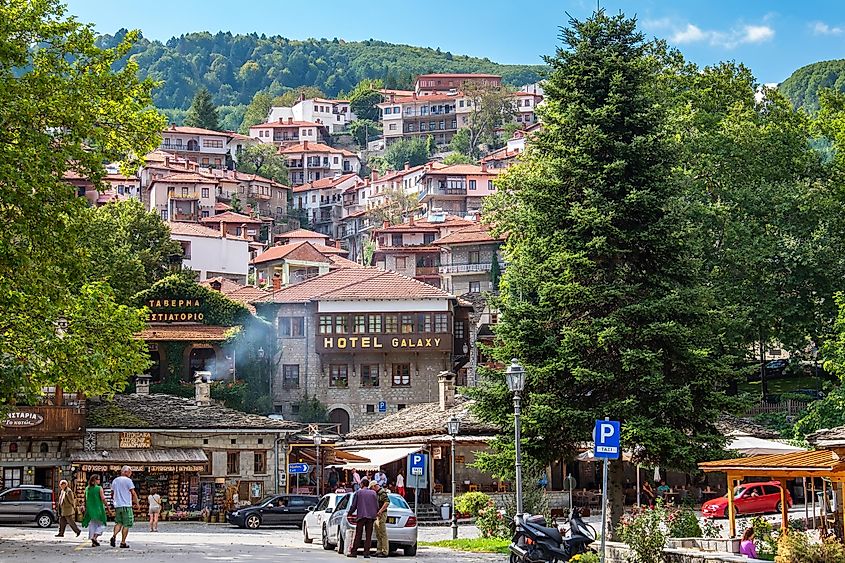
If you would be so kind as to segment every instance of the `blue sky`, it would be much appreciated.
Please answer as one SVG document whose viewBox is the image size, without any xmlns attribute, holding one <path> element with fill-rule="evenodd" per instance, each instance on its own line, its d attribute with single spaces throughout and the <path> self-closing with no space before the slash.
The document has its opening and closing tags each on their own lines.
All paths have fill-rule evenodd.
<svg viewBox="0 0 845 563">
<path fill-rule="evenodd" d="M 122 27 L 141 29 L 147 38 L 165 40 L 174 35 L 195 31 L 257 32 L 297 39 L 320 37 L 356 40 L 372 38 L 386 41 L 441 48 L 452 53 L 478 56 L 505 63 L 539 63 L 541 54 L 552 54 L 558 42 L 559 27 L 567 22 L 567 12 L 577 18 L 587 17 L 596 5 L 595 0 L 507 0 L 426 0 L 418 2 L 335 0 L 308 2 L 289 0 L 251 0 L 239 2 L 208 0 L 67 0 L 70 12 L 86 22 L 94 23 L 99 32 L 110 33 Z M 613 13 L 620 11 L 637 16 L 645 34 L 664 38 L 701 66 L 728 59 L 747 63 L 761 82 L 780 82 L 799 67 L 820 60 L 845 57 L 845 2 L 830 0 L 601 0 L 602 7 Z"/>
</svg>

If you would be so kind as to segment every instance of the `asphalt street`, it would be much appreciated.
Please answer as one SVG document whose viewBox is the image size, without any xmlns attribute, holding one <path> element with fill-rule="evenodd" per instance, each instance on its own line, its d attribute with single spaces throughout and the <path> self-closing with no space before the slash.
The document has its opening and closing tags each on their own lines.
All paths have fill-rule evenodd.
<svg viewBox="0 0 845 563">
<path fill-rule="evenodd" d="M 289 528 L 269 528 L 252 531 L 221 525 L 194 523 L 162 522 L 158 533 L 151 533 L 137 524 L 128 537 L 129 549 L 111 548 L 108 544 L 108 536 L 102 538 L 101 547 L 91 548 L 85 529 L 78 539 L 69 529 L 64 538 L 56 538 L 57 528 L 41 529 L 31 526 L 0 526 L 0 562 L 20 562 L 67 563 L 93 561 L 135 561 L 172 563 L 215 562 L 262 562 L 277 561 L 318 563 L 347 561 L 347 559 L 333 551 L 324 551 L 318 543 L 304 544 L 300 530 Z M 464 563 L 482 563 L 507 560 L 501 555 L 473 554 L 420 546 L 416 557 L 409 557 L 399 554 L 390 557 L 390 561 L 434 561 Z M 420 528 L 420 541 L 433 541 L 450 538 L 450 529 L 443 527 Z M 474 537 L 478 532 L 473 526 L 461 530 L 461 537 Z"/>
</svg>

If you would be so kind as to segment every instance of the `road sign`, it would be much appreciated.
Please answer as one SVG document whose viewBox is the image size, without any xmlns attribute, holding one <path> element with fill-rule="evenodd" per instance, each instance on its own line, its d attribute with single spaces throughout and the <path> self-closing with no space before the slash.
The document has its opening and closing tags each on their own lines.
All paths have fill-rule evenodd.
<svg viewBox="0 0 845 563">
<path fill-rule="evenodd" d="M 419 453 L 414 453 L 409 456 L 410 458 L 409 466 L 411 475 L 423 475 L 424 470 L 425 466 L 425 454 Z"/>
<path fill-rule="evenodd" d="M 381 413 L 386 413 L 387 411 L 387 405 L 386 401 L 380 401 L 378 404 L 378 412 Z"/>
<path fill-rule="evenodd" d="M 406 486 L 413 488 L 428 488 L 428 454 L 419 452 L 408 455 L 407 460 Z"/>
<path fill-rule="evenodd" d="M 620 456 L 620 424 L 618 421 L 602 420 L 597 420 L 595 425 L 594 436 L 594 457 L 608 459 L 618 459 Z"/>
<path fill-rule="evenodd" d="M 288 466 L 288 473 L 293 474 L 303 474 L 308 473 L 309 469 L 309 465 L 306 463 L 290 463 Z"/>
</svg>

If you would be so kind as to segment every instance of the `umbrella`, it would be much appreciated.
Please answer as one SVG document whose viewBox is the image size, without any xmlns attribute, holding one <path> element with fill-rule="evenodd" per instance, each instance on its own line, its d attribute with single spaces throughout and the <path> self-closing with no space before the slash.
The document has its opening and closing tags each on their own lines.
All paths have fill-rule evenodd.
<svg viewBox="0 0 845 563">
<path fill-rule="evenodd" d="M 661 479 L 660 469 L 658 465 L 654 470 L 653 479 L 655 482 L 659 482 Z"/>
</svg>

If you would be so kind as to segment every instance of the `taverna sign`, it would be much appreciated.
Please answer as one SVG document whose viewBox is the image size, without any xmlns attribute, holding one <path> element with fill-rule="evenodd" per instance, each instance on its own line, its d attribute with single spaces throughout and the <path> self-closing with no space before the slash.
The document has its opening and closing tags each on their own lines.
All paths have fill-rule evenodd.
<svg viewBox="0 0 845 563">
<path fill-rule="evenodd" d="M 44 419 L 42 415 L 34 412 L 9 412 L 3 420 L 3 426 L 7 428 L 23 428 L 37 426 L 43 423 Z"/>
</svg>

